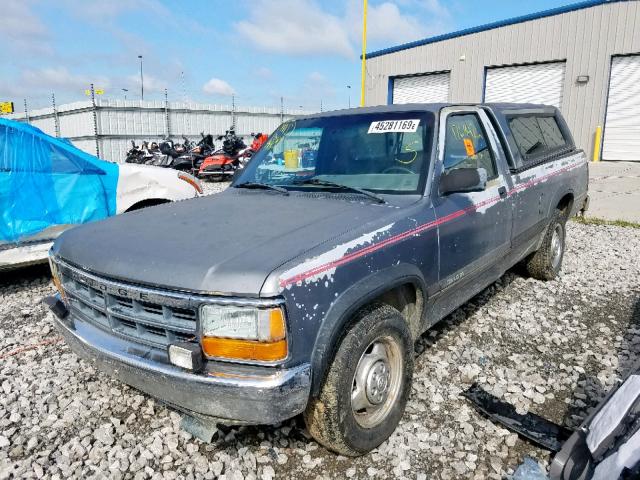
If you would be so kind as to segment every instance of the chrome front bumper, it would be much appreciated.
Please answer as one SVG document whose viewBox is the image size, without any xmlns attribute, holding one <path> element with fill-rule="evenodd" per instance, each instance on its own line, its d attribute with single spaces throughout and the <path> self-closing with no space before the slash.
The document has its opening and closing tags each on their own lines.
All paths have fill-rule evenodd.
<svg viewBox="0 0 640 480">
<path fill-rule="evenodd" d="M 135 343 L 107 332 L 86 321 L 74 313 L 60 314 L 59 307 L 55 317 L 55 325 L 74 352 L 92 363 L 100 370 L 186 413 L 204 417 L 225 424 L 274 424 L 297 415 L 305 409 L 310 393 L 310 364 L 305 364 L 289 369 L 279 369 L 229 364 L 222 362 L 208 362 L 204 373 L 192 373 L 168 363 L 167 353 L 159 349 Z M 60 297 L 56 296 L 57 303 L 50 298 L 47 304 L 60 307 Z"/>
</svg>

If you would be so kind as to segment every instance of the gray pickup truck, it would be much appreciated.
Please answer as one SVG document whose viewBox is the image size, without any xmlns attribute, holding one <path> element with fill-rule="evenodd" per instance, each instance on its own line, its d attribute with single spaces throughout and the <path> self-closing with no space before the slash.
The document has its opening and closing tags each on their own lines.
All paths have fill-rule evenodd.
<svg viewBox="0 0 640 480">
<path fill-rule="evenodd" d="M 565 222 L 587 205 L 588 169 L 585 154 L 576 148 L 561 114 L 553 106 L 514 104 L 411 104 L 345 110 L 312 115 L 282 124 L 224 193 L 135 212 L 66 231 L 54 244 L 49 258 L 59 294 L 46 300 L 56 315 L 55 323 L 72 349 L 102 370 L 184 412 L 190 418 L 225 424 L 273 424 L 302 413 L 312 436 L 329 449 L 352 457 L 370 451 L 390 436 L 401 418 L 411 389 L 415 340 L 426 330 L 503 275 L 505 271 L 521 260 L 534 278 L 552 280 L 560 271 L 565 245 Z"/>
</svg>

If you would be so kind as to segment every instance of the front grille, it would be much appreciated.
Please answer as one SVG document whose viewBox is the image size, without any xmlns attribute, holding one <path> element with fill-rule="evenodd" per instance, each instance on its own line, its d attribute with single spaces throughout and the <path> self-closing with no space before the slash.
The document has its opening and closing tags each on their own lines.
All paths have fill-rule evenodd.
<svg viewBox="0 0 640 480">
<path fill-rule="evenodd" d="M 158 292 L 132 285 L 127 285 L 102 279 L 68 266 L 56 264 L 63 288 L 69 300 L 72 311 L 96 326 L 140 343 L 163 348 L 172 343 L 186 341 L 195 341 L 197 336 L 198 305 L 189 298 L 166 292 Z"/>
</svg>

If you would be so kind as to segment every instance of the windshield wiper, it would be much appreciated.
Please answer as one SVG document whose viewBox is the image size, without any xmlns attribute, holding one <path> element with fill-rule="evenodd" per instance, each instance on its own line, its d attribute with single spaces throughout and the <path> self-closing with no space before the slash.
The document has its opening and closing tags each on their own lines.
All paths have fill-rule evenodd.
<svg viewBox="0 0 640 480">
<path fill-rule="evenodd" d="M 245 182 L 235 185 L 234 184 L 234 188 L 260 189 L 268 190 L 272 190 L 288 196 L 289 194 L 288 190 L 282 187 L 277 186 L 264 183 L 254 182 Z"/>
<path fill-rule="evenodd" d="M 368 197 L 374 200 L 379 203 L 387 203 L 384 199 L 378 195 L 369 191 L 359 188 L 330 181 L 320 179 L 316 178 L 312 178 L 299 182 L 294 182 L 294 185 L 313 185 L 329 187 L 336 188 L 344 190 L 352 191 Z"/>
</svg>

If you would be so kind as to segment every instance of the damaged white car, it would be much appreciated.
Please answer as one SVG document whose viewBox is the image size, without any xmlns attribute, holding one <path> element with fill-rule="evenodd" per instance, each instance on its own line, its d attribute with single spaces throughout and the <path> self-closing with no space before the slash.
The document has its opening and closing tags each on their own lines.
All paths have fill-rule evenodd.
<svg viewBox="0 0 640 480">
<path fill-rule="evenodd" d="M 73 226 L 103 219 L 118 214 L 158 204 L 195 197 L 203 192 L 197 179 L 184 172 L 143 165 L 119 164 L 103 161 L 80 150 L 64 140 L 54 138 L 27 124 L 0 119 L 0 271 L 45 261 L 52 242 L 61 232 Z"/>
</svg>

